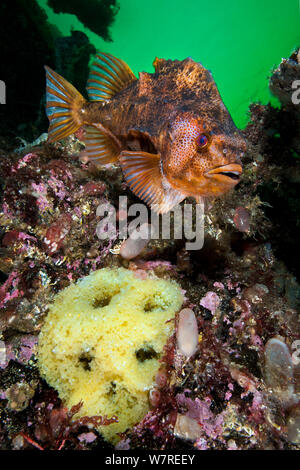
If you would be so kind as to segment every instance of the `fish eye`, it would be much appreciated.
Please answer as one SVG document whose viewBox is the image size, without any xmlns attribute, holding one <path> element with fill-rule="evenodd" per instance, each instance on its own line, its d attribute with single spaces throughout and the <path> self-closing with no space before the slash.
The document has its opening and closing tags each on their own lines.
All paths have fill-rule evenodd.
<svg viewBox="0 0 300 470">
<path fill-rule="evenodd" d="M 205 134 L 200 134 L 197 138 L 196 140 L 197 142 L 198 147 L 203 148 L 207 146 L 208 142 L 208 136 Z"/>
</svg>

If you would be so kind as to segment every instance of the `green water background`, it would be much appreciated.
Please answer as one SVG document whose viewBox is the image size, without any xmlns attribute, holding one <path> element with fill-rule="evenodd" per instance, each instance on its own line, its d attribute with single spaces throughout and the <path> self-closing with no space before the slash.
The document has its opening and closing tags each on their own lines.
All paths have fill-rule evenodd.
<svg viewBox="0 0 300 470">
<path fill-rule="evenodd" d="M 58 26 L 64 35 L 69 35 L 72 28 L 85 32 L 98 50 L 111 53 L 127 62 L 136 74 L 140 71 L 153 72 L 152 63 L 155 57 L 181 60 L 187 57 L 191 57 L 211 70 L 223 99 L 238 127 L 244 127 L 249 119 L 248 112 L 249 103 L 259 101 L 265 104 L 270 101 L 276 106 L 276 100 L 271 97 L 268 87 L 268 80 L 274 67 L 280 63 L 282 57 L 288 57 L 295 48 L 300 45 L 300 27 L 299 0 L 150 0 L 119 0 L 120 10 L 111 29 L 112 42 L 106 42 L 83 26 L 74 15 L 64 14 L 55 14 L 47 5 L 47 0 L 39 0 L 40 5 L 44 7 L 51 22 Z"/>
</svg>

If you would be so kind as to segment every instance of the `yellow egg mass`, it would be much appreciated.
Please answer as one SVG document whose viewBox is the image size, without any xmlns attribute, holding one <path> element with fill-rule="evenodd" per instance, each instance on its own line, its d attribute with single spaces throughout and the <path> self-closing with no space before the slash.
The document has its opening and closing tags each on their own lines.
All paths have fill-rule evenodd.
<svg viewBox="0 0 300 470">
<path fill-rule="evenodd" d="M 83 405 L 76 417 L 97 415 L 118 416 L 118 422 L 98 428 L 105 438 L 114 443 L 118 440 L 117 433 L 123 432 L 141 420 L 149 409 L 148 394 L 153 384 L 165 343 L 174 330 L 173 318 L 183 303 L 183 298 L 180 288 L 175 282 L 156 278 L 140 279 L 135 277 L 132 271 L 123 268 L 115 269 L 106 268 L 97 271 L 69 286 L 58 294 L 51 305 L 39 338 L 38 355 L 38 363 L 41 374 L 49 384 L 58 391 L 60 397 L 69 408 L 83 400 Z"/>
</svg>

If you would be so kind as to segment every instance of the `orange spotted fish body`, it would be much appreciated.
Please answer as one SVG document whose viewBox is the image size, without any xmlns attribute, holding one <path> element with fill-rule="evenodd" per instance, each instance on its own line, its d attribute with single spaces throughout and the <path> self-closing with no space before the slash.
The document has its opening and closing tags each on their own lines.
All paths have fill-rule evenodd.
<svg viewBox="0 0 300 470">
<path fill-rule="evenodd" d="M 49 141 L 57 141 L 73 133 L 82 126 L 86 128 L 84 156 L 100 165 L 119 161 L 126 181 L 133 192 L 160 214 L 166 212 L 188 196 L 193 196 L 197 200 L 211 196 L 219 196 L 235 186 L 239 180 L 242 170 L 240 159 L 246 148 L 245 140 L 234 124 L 221 98 L 210 72 L 190 58 L 183 61 L 158 59 L 154 60 L 155 74 L 140 73 L 138 80 L 124 62 L 108 54 L 101 53 L 97 55 L 92 68 L 87 88 L 90 101 L 86 101 L 74 87 L 47 66 L 47 113 L 50 122 Z"/>
</svg>

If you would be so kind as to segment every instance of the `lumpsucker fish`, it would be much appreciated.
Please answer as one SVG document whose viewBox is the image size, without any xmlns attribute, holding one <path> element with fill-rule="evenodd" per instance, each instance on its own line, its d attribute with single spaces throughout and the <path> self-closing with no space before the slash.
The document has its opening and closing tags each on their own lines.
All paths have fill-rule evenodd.
<svg viewBox="0 0 300 470">
<path fill-rule="evenodd" d="M 245 139 L 235 125 L 223 102 L 210 72 L 189 57 L 182 61 L 176 60 L 154 59 L 155 73 L 140 72 L 138 80 L 125 62 L 106 53 L 98 53 L 92 66 L 87 86 L 89 102 L 66 80 L 46 66 L 47 84 L 47 113 L 50 123 L 48 137 L 50 142 L 58 141 L 77 131 L 81 126 L 85 126 L 85 149 L 82 153 L 98 165 L 119 162 L 126 181 L 132 191 L 158 213 L 166 213 L 188 196 L 192 196 L 199 202 L 205 198 L 219 196 L 234 187 L 239 181 L 242 173 L 241 158 L 246 149 Z"/>
</svg>

